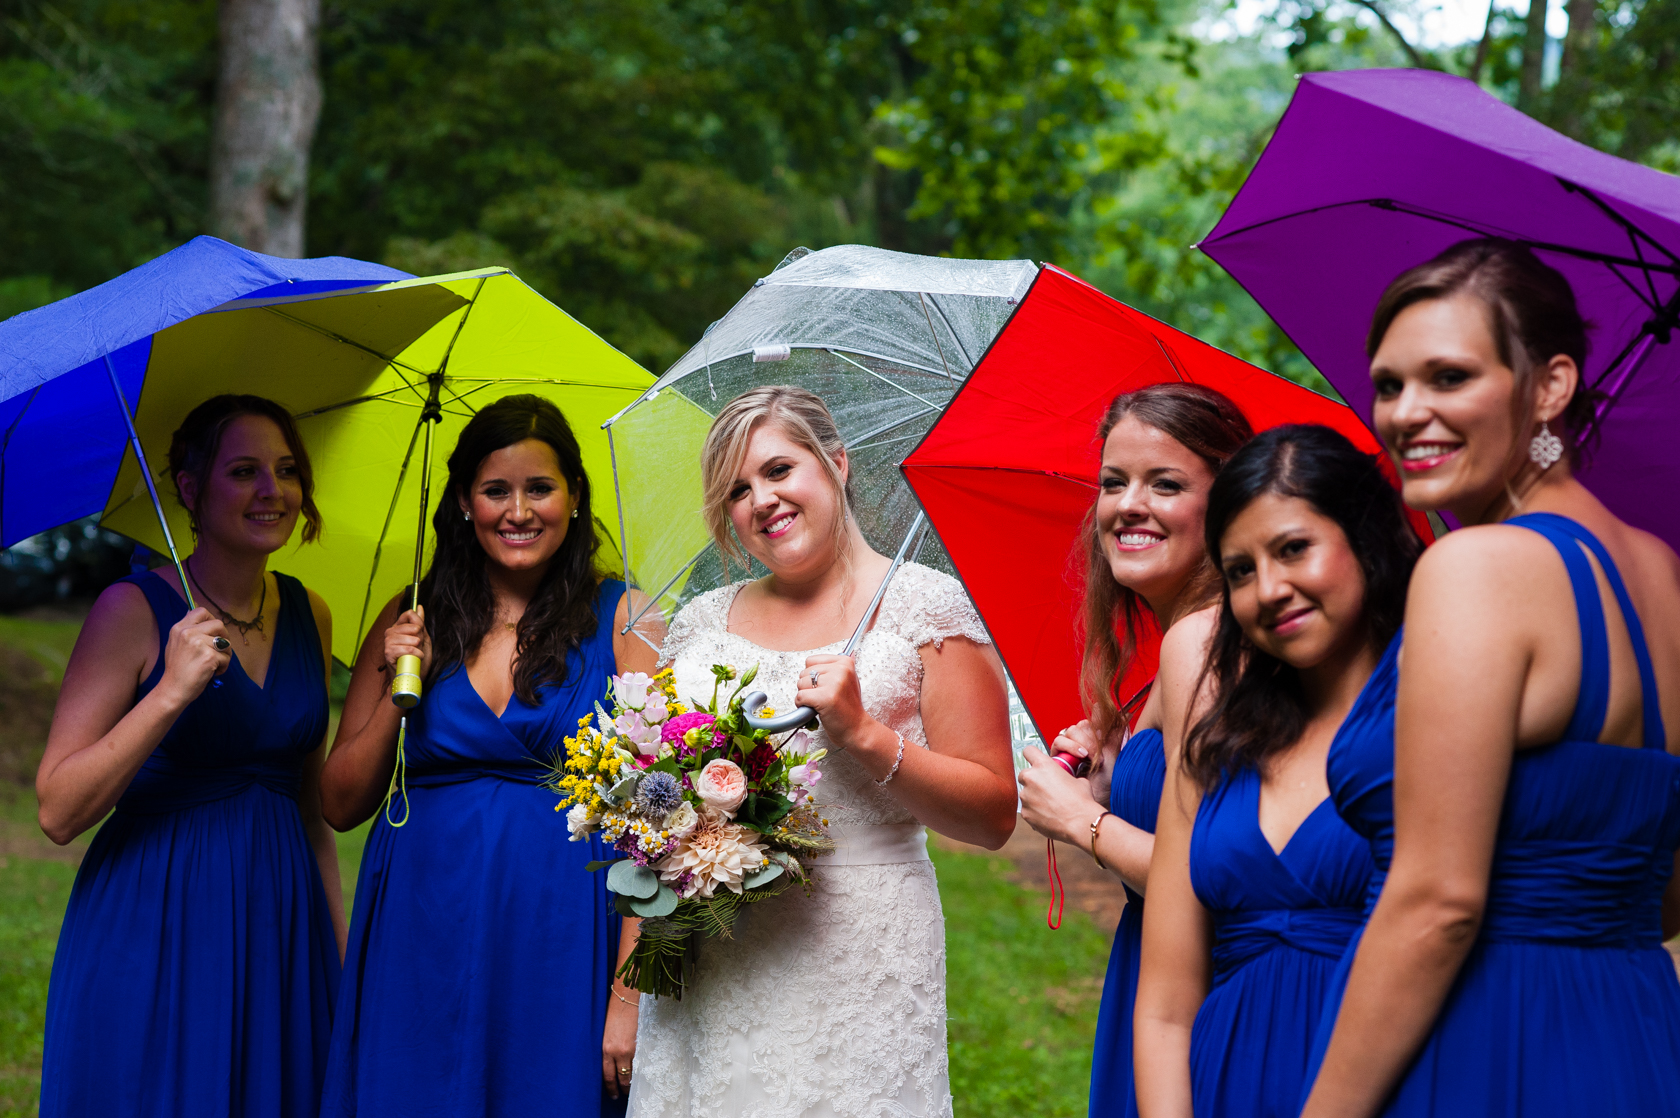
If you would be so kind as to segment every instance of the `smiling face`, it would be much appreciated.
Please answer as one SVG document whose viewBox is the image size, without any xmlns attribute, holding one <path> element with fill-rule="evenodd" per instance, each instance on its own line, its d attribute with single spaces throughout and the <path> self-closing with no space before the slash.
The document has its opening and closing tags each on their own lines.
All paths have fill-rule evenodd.
<svg viewBox="0 0 1680 1118">
<path fill-rule="evenodd" d="M 749 435 L 745 456 L 727 494 L 727 515 L 747 552 L 781 578 L 820 571 L 835 561 L 845 509 L 822 464 L 812 452 L 791 440 L 775 423 L 761 422 Z M 837 463 L 844 479 L 846 467 L 843 455 Z"/>
<path fill-rule="evenodd" d="M 1403 500 L 1414 509 L 1451 511 L 1464 523 L 1480 523 L 1491 507 L 1503 500 L 1506 487 L 1522 465 L 1515 414 L 1516 373 L 1500 359 L 1485 306 L 1472 294 L 1416 302 L 1396 315 L 1371 362 L 1371 375 L 1375 392 L 1372 421 L 1401 474 Z"/>
<path fill-rule="evenodd" d="M 529 438 L 489 454 L 481 461 L 468 498 L 460 500 L 461 509 L 470 517 L 477 540 L 491 561 L 511 571 L 527 571 L 542 567 L 556 554 L 566 537 L 578 501 L 562 472 L 555 450 L 541 439 Z"/>
<path fill-rule="evenodd" d="M 224 429 L 214 457 L 201 479 L 183 471 L 176 479 L 184 502 L 193 510 L 199 536 L 231 551 L 273 553 L 288 542 L 303 504 L 303 486 L 296 460 L 278 424 L 264 416 L 245 415 L 232 419 Z"/>
<path fill-rule="evenodd" d="M 1337 656 L 1350 656 L 1368 636 L 1364 622 L 1365 576 L 1340 526 L 1305 500 L 1265 492 L 1233 519 L 1221 539 L 1221 565 L 1235 619 L 1254 646 L 1299 670 L 1313 669 Z"/>
<path fill-rule="evenodd" d="M 1205 557 L 1204 528 L 1207 499 L 1215 475 L 1203 459 L 1167 433 L 1127 415 L 1116 424 L 1104 442 L 1096 519 L 1101 545 L 1114 580 L 1153 603 L 1173 598 L 1200 570 Z"/>
</svg>

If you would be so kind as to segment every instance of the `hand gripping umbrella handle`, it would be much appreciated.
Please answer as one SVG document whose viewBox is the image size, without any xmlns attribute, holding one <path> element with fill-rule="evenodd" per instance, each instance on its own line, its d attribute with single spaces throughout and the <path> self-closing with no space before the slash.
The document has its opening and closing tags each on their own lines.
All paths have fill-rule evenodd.
<svg viewBox="0 0 1680 1118">
<path fill-rule="evenodd" d="M 889 569 L 885 574 L 857 627 L 842 651 L 842 656 L 851 656 L 863 639 L 895 573 L 903 563 L 912 543 L 926 522 L 926 513 L 918 511 Z M 751 728 L 779 733 L 803 727 L 816 719 L 818 711 L 802 706 L 786 713 L 767 718 L 757 717 L 757 713 L 768 701 L 768 697 L 763 691 L 755 691 L 744 697 L 742 708 L 745 720 Z"/>
</svg>

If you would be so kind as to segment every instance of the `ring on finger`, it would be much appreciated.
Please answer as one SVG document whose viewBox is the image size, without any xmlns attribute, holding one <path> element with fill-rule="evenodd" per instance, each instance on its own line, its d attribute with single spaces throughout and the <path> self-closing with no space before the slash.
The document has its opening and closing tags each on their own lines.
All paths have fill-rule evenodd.
<svg viewBox="0 0 1680 1118">
<path fill-rule="evenodd" d="M 220 636 L 215 636 L 212 641 L 213 648 L 218 652 L 225 652 L 229 650 L 231 645 L 227 638 Z"/>
<path fill-rule="evenodd" d="M 820 675 L 820 671 L 816 669 L 812 669 L 810 673 L 810 682 L 812 686 L 818 686 Z"/>
<path fill-rule="evenodd" d="M 631 1066 L 621 1066 L 617 1068 L 617 1073 L 620 1078 L 626 1079 L 631 1077 L 632 1071 Z"/>
</svg>

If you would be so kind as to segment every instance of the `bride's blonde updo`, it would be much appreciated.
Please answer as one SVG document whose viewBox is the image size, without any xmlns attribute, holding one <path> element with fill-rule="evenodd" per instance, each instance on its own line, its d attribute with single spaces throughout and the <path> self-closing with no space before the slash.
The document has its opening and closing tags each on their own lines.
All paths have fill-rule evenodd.
<svg viewBox="0 0 1680 1118">
<path fill-rule="evenodd" d="M 729 494 L 745 459 L 751 434 L 763 423 L 773 423 L 789 440 L 811 453 L 822 466 L 842 515 L 835 517 L 832 530 L 835 546 L 843 561 L 849 561 L 846 521 L 850 507 L 849 483 L 842 476 L 838 460 L 846 449 L 832 415 L 819 396 L 805 389 L 786 385 L 769 385 L 748 390 L 727 403 L 713 420 L 701 452 L 704 518 L 710 534 L 723 556 L 747 564 L 750 559 L 736 537 L 728 514 Z"/>
</svg>

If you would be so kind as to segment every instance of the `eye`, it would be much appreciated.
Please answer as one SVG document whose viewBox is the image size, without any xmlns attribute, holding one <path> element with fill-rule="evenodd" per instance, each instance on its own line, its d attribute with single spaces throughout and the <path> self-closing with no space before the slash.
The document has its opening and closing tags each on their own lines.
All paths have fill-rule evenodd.
<svg viewBox="0 0 1680 1118">
<path fill-rule="evenodd" d="M 1378 399 L 1392 399 L 1398 396 L 1401 390 L 1401 382 L 1399 378 L 1391 376 L 1379 376 L 1373 380 L 1373 388 Z"/>
<path fill-rule="evenodd" d="M 1224 568 L 1225 578 L 1228 584 L 1236 585 L 1248 578 L 1254 572 L 1254 565 L 1246 559 L 1239 558 L 1227 563 Z"/>
<path fill-rule="evenodd" d="M 1310 548 L 1310 541 L 1302 537 L 1285 542 L 1279 550 L 1281 556 L 1287 558 L 1297 558 Z"/>
<path fill-rule="evenodd" d="M 488 485 L 481 490 L 481 495 L 491 499 L 500 499 L 508 496 L 508 491 L 504 486 L 498 485 Z"/>
<path fill-rule="evenodd" d="M 1458 387 L 1470 379 L 1470 374 L 1465 370 L 1451 367 L 1447 367 L 1436 371 L 1432 379 L 1433 386 L 1443 389 L 1450 389 Z"/>
<path fill-rule="evenodd" d="M 791 465 L 783 463 L 773 466 L 767 471 L 766 476 L 772 480 L 779 480 L 786 477 L 791 471 Z"/>
<path fill-rule="evenodd" d="M 1152 487 L 1158 493 L 1165 495 L 1172 495 L 1183 491 L 1184 487 L 1182 483 L 1166 478 L 1161 478 L 1156 480 Z"/>
<path fill-rule="evenodd" d="M 1101 479 L 1100 485 L 1103 492 L 1108 493 L 1113 493 L 1121 491 L 1125 488 L 1126 483 L 1123 478 L 1115 476 L 1111 476 Z"/>
<path fill-rule="evenodd" d="M 729 491 L 728 500 L 732 501 L 738 501 L 746 497 L 749 492 L 749 487 L 744 484 L 738 484 Z"/>
<path fill-rule="evenodd" d="M 555 486 L 545 482 L 539 482 L 532 485 L 529 490 L 530 494 L 536 497 L 545 497 L 555 491 Z"/>
</svg>

